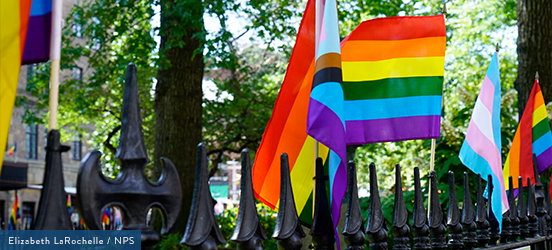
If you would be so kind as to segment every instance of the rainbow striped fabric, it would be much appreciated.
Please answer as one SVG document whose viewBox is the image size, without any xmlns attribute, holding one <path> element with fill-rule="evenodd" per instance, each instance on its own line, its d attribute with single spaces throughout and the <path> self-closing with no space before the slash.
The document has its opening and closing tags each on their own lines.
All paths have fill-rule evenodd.
<svg viewBox="0 0 552 250">
<path fill-rule="evenodd" d="M 330 149 L 328 169 L 330 184 L 330 200 L 335 236 L 339 239 L 337 227 L 339 221 L 342 201 L 345 194 L 347 183 L 345 131 L 344 112 L 344 99 L 343 95 L 340 47 L 336 0 L 318 0 L 316 18 L 316 57 L 315 70 L 309 104 L 307 122 L 307 133 Z M 337 240 L 338 250 L 340 244 Z"/>
<path fill-rule="evenodd" d="M 290 173 L 296 206 L 301 221 L 305 224 L 310 224 L 312 220 L 312 196 L 315 148 L 315 140 L 307 134 L 307 120 L 311 90 L 315 71 L 315 0 L 309 0 L 306 7 L 284 80 L 273 111 L 272 116 L 265 130 L 253 167 L 253 185 L 256 197 L 265 204 L 274 209 L 278 206 L 279 199 L 280 167 L 279 156 L 284 152 L 288 154 L 290 166 Z M 401 55 L 407 61 L 418 60 L 415 56 L 434 58 L 435 52 L 428 51 L 440 50 L 444 51 L 445 41 L 444 36 L 445 32 L 444 19 L 442 15 L 426 17 L 402 17 L 378 19 L 364 22 L 341 42 L 341 55 L 345 104 L 350 98 L 351 88 L 344 85 L 354 84 L 356 78 L 348 78 L 347 74 L 355 67 L 370 67 L 377 57 L 374 55 L 371 60 L 365 59 L 377 52 L 382 55 L 378 58 L 398 58 L 390 55 Z M 432 32 L 440 35 L 433 40 L 441 39 L 442 43 L 435 43 L 424 47 L 420 42 L 432 40 L 432 38 L 416 40 L 415 29 L 426 36 Z M 382 51 L 383 49 L 369 47 L 383 44 L 387 44 L 386 49 L 393 45 L 394 50 L 401 49 L 407 50 L 417 47 L 413 45 L 405 47 L 412 40 L 418 41 L 419 51 L 415 52 Z M 324 159 L 325 165 L 329 149 L 321 143 L 317 156 Z M 384 41 L 385 37 L 390 38 L 392 33 L 402 33 L 412 34 L 408 40 L 405 35 L 395 35 L 399 41 Z M 439 100 L 436 104 L 437 115 L 440 114 L 442 86 L 438 86 L 438 90 Z M 360 143 L 364 140 L 349 143 L 349 124 L 346 120 L 347 144 Z M 382 70 L 382 69 L 363 68 L 358 70 L 363 73 Z M 387 78 L 397 77 L 391 73 L 394 69 L 387 69 Z M 388 26 L 379 27 L 386 19 L 391 19 Z M 441 85 L 444 68 L 443 60 L 440 71 Z M 409 89 L 413 90 L 426 87 L 418 85 Z M 394 88 L 377 90 L 395 92 Z M 429 133 L 424 133 L 417 138 L 424 138 Z M 385 60 L 392 65 L 396 60 Z M 368 42 L 364 43 L 370 37 L 375 38 Z M 361 85 L 366 79 L 356 82 Z M 419 129 L 426 132 L 432 129 Z M 370 33 L 370 36 L 358 33 Z M 418 73 L 412 73 L 414 78 Z M 371 53 L 364 53 L 365 49 Z M 346 113 L 348 107 L 344 106 Z M 403 72 L 409 70 L 403 68 Z M 439 133 L 437 129 L 437 138 Z"/>
<path fill-rule="evenodd" d="M 71 197 L 69 194 L 67 197 L 67 201 L 66 205 L 67 203 L 67 207 L 70 217 L 72 214 L 72 210 L 71 201 Z"/>
<path fill-rule="evenodd" d="M 502 173 L 502 167 L 501 148 L 502 144 L 501 137 L 500 109 L 501 95 L 500 74 L 498 60 L 498 53 L 495 53 L 492 59 L 481 87 L 480 92 L 473 110 L 472 116 L 469 124 L 465 140 L 462 145 L 459 155 L 461 162 L 475 173 L 481 175 L 483 179 L 488 180 L 488 174 L 492 176 L 493 189 L 492 198 L 492 210 L 502 229 L 502 214 L 509 209 L 508 201 L 506 195 L 505 188 L 505 184 Z"/>
<path fill-rule="evenodd" d="M 515 179 L 520 175 L 524 180 L 529 176 L 531 179 L 531 183 L 535 184 L 533 165 L 533 159 L 532 155 L 535 154 L 537 158 L 538 173 L 542 173 L 552 165 L 552 135 L 543 96 L 539 84 L 538 79 L 536 79 L 528 100 L 527 104 L 520 121 L 506 161 L 504 165 L 503 173 L 506 187 L 509 189 L 509 184 L 508 177 L 511 176 Z M 518 182 L 514 180 L 513 188 L 518 188 Z"/>
<path fill-rule="evenodd" d="M 7 139 L 13 108 L 15 101 L 17 85 L 27 30 L 27 26 L 31 5 L 31 0 L 12 0 L 6 1 L 2 0 L 0 3 L 0 73 L 0 106 L 3 110 L 0 113 L 0 152 L 5 152 L 5 148 L 7 143 Z M 0 162 L 2 162 L 4 154 L 0 154 Z"/>
<path fill-rule="evenodd" d="M 345 103 L 345 115 L 348 145 L 359 145 L 368 143 L 435 138 L 440 137 L 440 122 L 446 39 L 444 17 L 439 15 L 423 17 L 396 17 L 375 19 L 361 23 L 344 41 L 342 50 L 343 84 Z"/>
<path fill-rule="evenodd" d="M 16 230 L 17 228 L 17 219 L 19 219 L 21 217 L 20 210 L 19 202 L 17 194 L 15 196 L 15 200 L 10 217 L 9 223 L 9 230 Z"/>
<path fill-rule="evenodd" d="M 45 62 L 49 60 L 50 54 L 51 25 L 52 23 L 52 0 L 32 0 L 32 4 L 30 14 L 30 18 L 28 23 L 27 38 L 25 42 L 22 64 L 30 64 L 34 63 Z"/>
</svg>

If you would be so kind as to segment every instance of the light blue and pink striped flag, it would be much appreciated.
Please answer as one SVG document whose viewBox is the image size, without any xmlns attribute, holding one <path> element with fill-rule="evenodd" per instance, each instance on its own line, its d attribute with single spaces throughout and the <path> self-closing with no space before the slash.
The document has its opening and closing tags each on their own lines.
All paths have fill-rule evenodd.
<svg viewBox="0 0 552 250">
<path fill-rule="evenodd" d="M 502 229 L 502 214 L 509 209 L 502 170 L 501 145 L 501 130 L 500 113 L 501 91 L 500 76 L 498 60 L 498 52 L 492 58 L 475 105 L 465 139 L 459 154 L 460 161 L 475 173 L 481 174 L 482 178 L 487 179 L 489 174 L 492 176 L 493 187 L 492 200 L 492 210 Z"/>
<path fill-rule="evenodd" d="M 50 43 L 51 35 L 52 13 L 52 0 L 33 0 L 32 3 L 30 15 L 24 49 L 22 64 L 28 64 L 44 62 L 48 61 L 50 57 Z"/>
<path fill-rule="evenodd" d="M 338 25 L 336 0 L 318 0 L 316 7 L 316 32 L 315 73 L 313 79 L 307 121 L 307 133 L 330 149 L 329 156 L 330 195 L 333 224 L 339 250 L 339 241 L 337 227 L 339 221 L 341 204 L 347 187 L 345 128 L 344 115 L 344 96 L 342 86 L 341 53 Z"/>
</svg>

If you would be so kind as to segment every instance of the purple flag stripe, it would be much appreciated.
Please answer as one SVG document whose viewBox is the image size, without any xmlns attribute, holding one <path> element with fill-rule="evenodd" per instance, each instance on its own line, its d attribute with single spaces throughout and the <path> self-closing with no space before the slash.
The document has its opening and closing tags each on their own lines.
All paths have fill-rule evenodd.
<svg viewBox="0 0 552 250">
<path fill-rule="evenodd" d="M 44 15 L 34 16 L 30 16 L 26 39 L 25 44 L 22 64 L 30 64 L 34 63 L 45 62 L 49 60 L 50 47 L 51 25 L 51 12 Z"/>
<path fill-rule="evenodd" d="M 345 138 L 339 135 L 345 134 L 342 121 L 332 110 L 325 105 L 315 99 L 310 98 L 309 109 L 309 114 L 318 114 L 315 116 L 311 116 L 307 121 L 307 127 L 310 135 L 316 140 L 329 147 L 329 145 L 345 145 Z M 334 150 L 342 159 L 346 159 L 346 152 L 341 152 Z"/>
<path fill-rule="evenodd" d="M 552 165 L 552 158 L 549 156 L 552 155 L 552 148 L 549 148 L 544 151 L 538 156 L 537 157 L 537 162 L 538 170 L 539 174 L 545 171 L 548 167 Z"/>
<path fill-rule="evenodd" d="M 434 115 L 430 116 L 420 116 L 393 118 L 372 120 L 346 121 L 347 141 L 347 145 L 358 145 L 372 143 L 394 141 L 399 141 L 415 139 L 423 139 L 438 138 L 440 135 L 440 115 Z M 365 133 L 365 131 L 378 131 L 378 133 Z"/>
</svg>

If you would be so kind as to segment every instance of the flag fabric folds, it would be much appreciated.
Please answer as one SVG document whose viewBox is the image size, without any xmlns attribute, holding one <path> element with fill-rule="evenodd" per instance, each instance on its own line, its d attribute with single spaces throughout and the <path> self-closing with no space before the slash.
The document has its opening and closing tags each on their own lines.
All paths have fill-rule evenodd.
<svg viewBox="0 0 552 250">
<path fill-rule="evenodd" d="M 297 210 L 301 221 L 308 225 L 312 220 L 312 200 L 314 165 L 314 139 L 307 134 L 307 116 L 315 71 L 315 0 L 309 0 L 307 4 L 297 36 L 296 43 L 270 120 L 265 130 L 253 167 L 253 185 L 256 197 L 274 210 L 278 205 L 279 200 L 280 166 L 280 154 L 287 153 L 289 158 L 291 181 Z M 342 64 L 345 113 L 347 112 L 347 103 L 358 97 L 354 97 L 353 92 L 366 92 L 363 80 L 355 82 L 357 78 L 348 77 L 347 72 L 351 73 L 356 68 L 360 72 L 379 72 L 382 68 L 371 68 L 373 61 L 383 60 L 383 64 L 391 65 L 398 60 L 392 58 L 406 58 L 405 61 L 419 60 L 423 62 L 425 57 L 435 60 L 442 60 L 440 73 L 433 73 L 436 78 L 441 78 L 441 85 L 437 87 L 435 83 L 429 87 L 422 84 L 414 83 L 413 79 L 403 80 L 390 73 L 392 69 L 387 69 L 387 77 L 397 82 L 401 89 L 407 89 L 424 93 L 417 96 L 438 96 L 439 101 L 435 103 L 438 117 L 440 113 L 444 60 L 440 51 L 444 54 L 445 38 L 444 16 L 440 15 L 427 17 L 398 17 L 377 19 L 364 22 L 341 42 L 341 58 Z M 428 134 L 439 136 L 438 127 L 430 129 L 417 129 L 424 132 L 417 138 L 429 138 Z M 321 143 L 318 156 L 323 158 L 325 166 L 329 149 Z M 389 86 L 368 93 L 396 92 L 394 86 Z M 378 26 L 387 19 L 395 19 L 384 29 Z M 347 145 L 364 143 L 364 139 L 347 141 Z M 347 139 L 351 132 L 345 116 Z M 417 51 L 409 52 L 401 48 L 417 48 Z M 435 41 L 429 45 L 422 45 L 423 41 Z M 417 80 L 423 80 L 432 76 L 427 74 Z M 376 53 L 381 54 L 370 59 L 367 57 Z M 378 81 L 370 83 L 378 88 Z M 355 90 L 356 86 L 347 86 L 356 84 L 362 87 Z M 412 78 L 418 77 L 418 73 L 414 72 Z M 421 35 L 413 35 L 417 29 Z M 386 43 L 386 47 L 376 47 Z M 401 72 L 410 70 L 406 67 Z M 416 40 L 416 37 L 427 37 Z M 372 97 L 361 97 L 368 100 Z M 387 34 L 387 38 L 379 34 Z M 371 42 L 363 43 L 371 38 Z M 378 76 L 380 80 L 386 77 Z M 433 38 L 429 34 L 436 34 Z M 440 120 L 433 120 L 432 124 Z M 411 34 L 406 36 L 400 33 Z M 387 48 L 393 48 L 386 52 Z M 391 33 L 395 34 L 393 39 Z"/>
<path fill-rule="evenodd" d="M 489 66 L 478 97 L 475 104 L 464 142 L 463 143 L 459 155 L 461 162 L 475 173 L 481 175 L 483 179 L 487 180 L 490 174 L 493 180 L 492 206 L 492 210 L 502 229 L 502 214 L 508 210 L 509 208 L 505 190 L 505 184 L 502 173 L 501 142 L 500 104 L 501 100 L 501 92 L 500 77 L 498 59 L 498 53 L 495 53 Z"/>
<path fill-rule="evenodd" d="M 44 62 L 48 61 L 50 56 L 50 42 L 51 36 L 52 14 L 52 0 L 32 0 L 32 3 L 28 25 L 27 33 L 24 50 L 22 64 L 28 64 Z"/>
<path fill-rule="evenodd" d="M 310 93 L 314 74 L 315 42 L 315 0 L 308 0 L 298 32 L 295 45 L 288 66 L 286 74 L 279 93 L 270 119 L 265 130 L 260 146 L 257 152 L 253 168 L 253 186 L 256 197 L 265 204 L 273 209 L 279 204 L 280 184 L 280 155 L 284 152 L 288 154 L 291 180 L 296 207 L 301 221 L 309 225 L 312 221 L 312 200 L 314 165 L 314 148 L 315 142 L 313 138 L 307 135 L 307 117 Z M 329 151 L 322 144 L 319 149 L 319 155 L 325 158 Z"/>
<path fill-rule="evenodd" d="M 345 102 L 345 115 L 347 135 L 347 145 L 360 145 L 369 143 L 436 138 L 440 137 L 440 122 L 446 41 L 446 29 L 443 15 L 418 17 L 399 17 L 381 18 L 363 22 L 344 40 L 342 50 L 343 86 Z"/>
<path fill-rule="evenodd" d="M 537 159 L 537 165 L 539 174 L 543 172 L 552 165 L 552 135 L 543 96 L 538 80 L 536 79 L 531 92 L 526 106 L 514 137 L 503 171 L 506 188 L 509 188 L 508 176 L 512 176 L 515 180 L 520 175 L 524 180 L 528 177 L 532 178 L 530 183 L 535 184 L 535 179 L 533 167 L 533 154 L 535 154 Z M 513 188 L 518 188 L 518 182 L 514 180 Z"/>
<path fill-rule="evenodd" d="M 344 114 L 344 103 L 342 83 L 340 44 L 337 13 L 337 0 L 318 0 L 316 15 L 316 57 L 315 70 L 309 104 L 307 122 L 307 133 L 318 141 L 329 148 L 329 161 L 328 168 L 330 184 L 330 200 L 334 230 L 338 240 L 337 226 L 340 217 L 341 205 L 346 189 L 347 183 L 345 129 Z M 339 240 L 337 244 L 339 249 Z"/>
<path fill-rule="evenodd" d="M 19 202 L 17 194 L 15 196 L 15 201 L 13 205 L 12 211 L 10 215 L 9 223 L 9 230 L 16 230 L 17 228 L 17 220 L 21 217 L 20 210 Z"/>
<path fill-rule="evenodd" d="M 0 108 L 3 110 L 0 113 L 0 152 L 5 152 L 6 145 L 13 108 L 15 101 L 18 80 L 27 30 L 27 26 L 31 5 L 31 0 L 11 0 L 7 1 L 0 1 L 0 94 Z M 0 154 L 0 162 L 2 162 L 4 154 Z"/>
</svg>

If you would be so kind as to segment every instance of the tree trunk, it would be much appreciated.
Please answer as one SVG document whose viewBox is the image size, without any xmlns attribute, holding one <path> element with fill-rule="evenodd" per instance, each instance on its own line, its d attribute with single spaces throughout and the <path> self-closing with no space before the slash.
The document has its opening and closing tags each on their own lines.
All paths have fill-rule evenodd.
<svg viewBox="0 0 552 250">
<path fill-rule="evenodd" d="M 204 64 L 202 51 L 204 34 L 203 21 L 203 10 L 202 1 L 190 0 L 161 0 L 161 41 L 160 50 L 161 62 L 158 72 L 155 101 L 156 125 L 155 151 L 154 155 L 156 168 L 159 169 L 159 157 L 169 158 L 174 164 L 179 172 L 182 194 L 182 210 L 176 230 L 180 233 L 184 232 L 190 209 L 195 175 L 196 153 L 196 147 L 202 139 L 202 81 Z"/>
<path fill-rule="evenodd" d="M 535 79 L 535 74 L 538 70 L 540 84 L 544 98 L 545 103 L 552 101 L 552 5 L 552 1 L 548 0 L 517 0 L 517 10 L 518 32 L 517 48 L 518 58 L 518 75 L 515 83 L 515 87 L 518 92 L 518 105 L 520 118 L 522 115 Z"/>
</svg>

